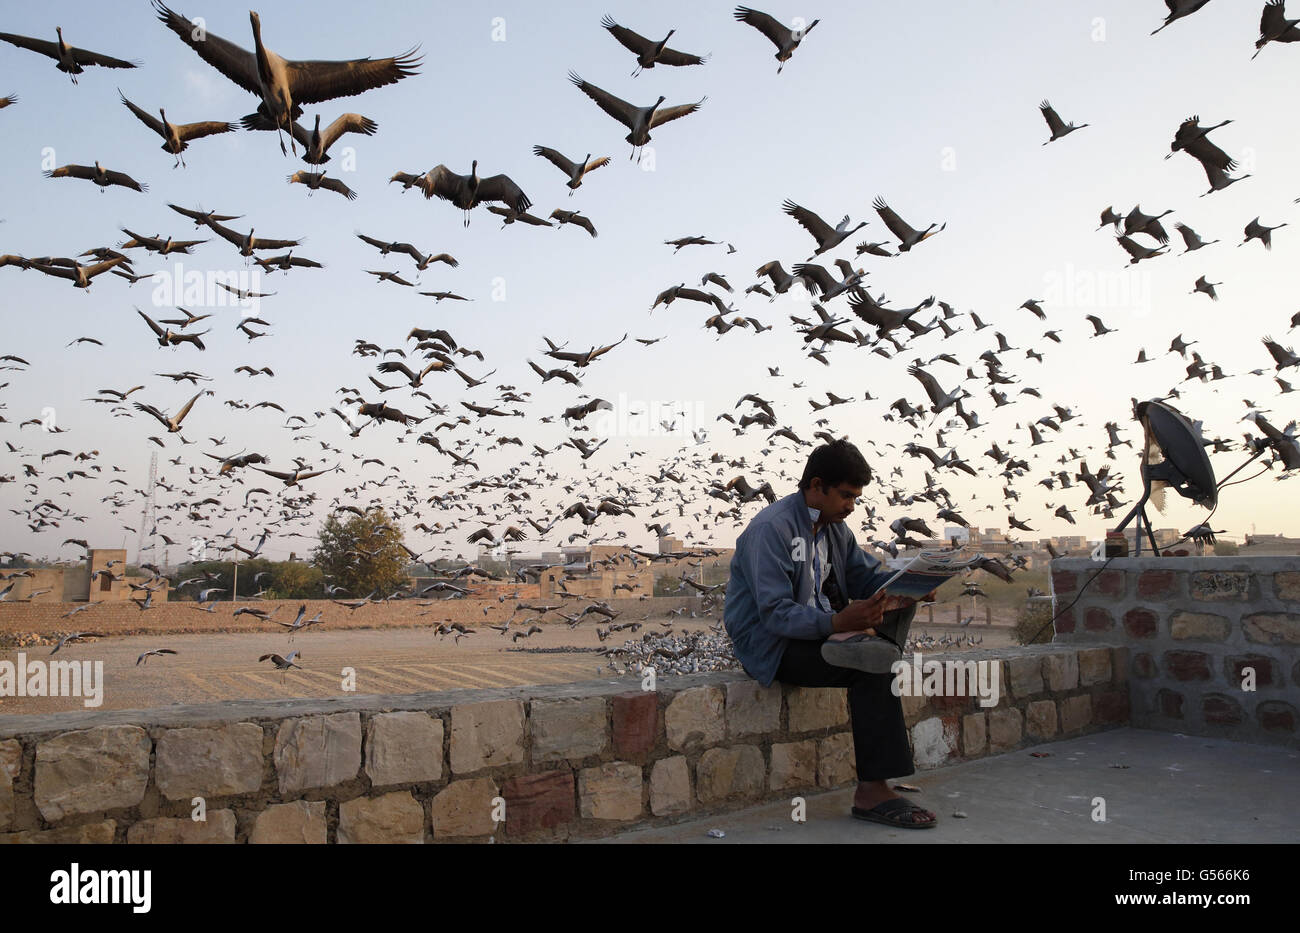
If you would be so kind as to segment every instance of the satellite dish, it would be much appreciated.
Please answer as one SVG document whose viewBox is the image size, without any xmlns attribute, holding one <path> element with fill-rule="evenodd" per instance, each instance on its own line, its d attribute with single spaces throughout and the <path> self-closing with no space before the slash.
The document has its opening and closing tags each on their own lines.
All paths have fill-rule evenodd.
<svg viewBox="0 0 1300 933">
<path fill-rule="evenodd" d="M 1144 490 L 1141 498 L 1115 531 L 1120 534 L 1128 524 L 1136 518 L 1135 555 L 1140 556 L 1144 529 L 1154 554 L 1160 554 L 1145 506 L 1150 499 L 1163 512 L 1163 492 L 1168 487 L 1199 505 L 1213 510 L 1217 504 L 1217 486 L 1198 423 L 1193 423 L 1174 407 L 1156 399 L 1135 404 L 1135 415 L 1144 428 L 1145 438 L 1141 469 Z"/>
<path fill-rule="evenodd" d="M 1181 495 L 1206 508 L 1214 508 L 1217 503 L 1217 491 L 1214 474 L 1199 427 L 1171 406 L 1160 401 L 1149 401 L 1136 405 L 1136 414 L 1145 431 L 1146 445 L 1142 468 L 1144 484 L 1150 485 L 1153 496 L 1157 496 L 1167 487 L 1172 487 Z"/>
</svg>

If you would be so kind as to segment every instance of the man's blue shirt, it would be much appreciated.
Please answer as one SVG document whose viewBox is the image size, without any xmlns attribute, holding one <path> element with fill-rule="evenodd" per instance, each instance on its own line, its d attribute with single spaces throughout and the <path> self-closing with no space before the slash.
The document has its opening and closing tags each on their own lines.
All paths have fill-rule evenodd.
<svg viewBox="0 0 1300 933">
<path fill-rule="evenodd" d="M 738 537 L 731 565 L 723 620 L 738 659 L 749 674 L 765 686 L 773 682 L 789 639 L 822 640 L 832 633 L 832 612 L 815 607 L 814 558 L 817 554 L 810 513 L 800 489 L 761 510 Z M 824 527 L 831 567 L 846 599 L 863 599 L 874 593 L 891 575 L 875 558 L 862 551 L 847 525 L 838 521 Z"/>
</svg>

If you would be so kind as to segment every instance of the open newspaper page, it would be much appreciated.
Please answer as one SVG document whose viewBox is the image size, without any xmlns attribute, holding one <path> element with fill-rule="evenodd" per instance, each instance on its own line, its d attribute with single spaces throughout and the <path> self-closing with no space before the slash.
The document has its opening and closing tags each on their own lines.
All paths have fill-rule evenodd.
<svg viewBox="0 0 1300 933">
<path fill-rule="evenodd" d="M 961 549 L 948 550 L 922 551 L 888 580 L 882 588 L 887 594 L 917 599 L 928 594 L 953 577 L 968 569 L 984 555 L 980 553 Z"/>
</svg>

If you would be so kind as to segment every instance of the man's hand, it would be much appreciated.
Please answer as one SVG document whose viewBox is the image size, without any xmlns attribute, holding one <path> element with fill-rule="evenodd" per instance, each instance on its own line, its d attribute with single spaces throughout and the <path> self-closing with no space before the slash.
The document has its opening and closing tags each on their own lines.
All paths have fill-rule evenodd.
<svg viewBox="0 0 1300 933">
<path fill-rule="evenodd" d="M 882 591 L 878 591 L 869 598 L 850 602 L 846 608 L 834 614 L 832 620 L 834 632 L 853 632 L 866 630 L 869 634 L 874 634 L 874 626 L 880 623 L 891 599 Z"/>
</svg>

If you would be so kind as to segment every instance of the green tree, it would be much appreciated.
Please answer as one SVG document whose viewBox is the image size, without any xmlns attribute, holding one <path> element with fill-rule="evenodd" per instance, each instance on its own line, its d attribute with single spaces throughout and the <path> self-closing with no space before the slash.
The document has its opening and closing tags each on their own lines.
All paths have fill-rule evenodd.
<svg viewBox="0 0 1300 933">
<path fill-rule="evenodd" d="M 275 598 L 296 599 L 324 598 L 324 575 L 319 568 L 300 561 L 285 561 L 277 563 L 273 566 L 269 589 Z"/>
<path fill-rule="evenodd" d="M 343 523 L 332 514 L 321 527 L 318 545 L 313 553 L 312 562 L 333 585 L 343 587 L 349 596 L 362 597 L 374 592 L 382 596 L 389 594 L 406 582 L 409 557 L 402 546 L 403 535 L 386 511 L 376 506 L 362 516 L 353 516 Z"/>
<path fill-rule="evenodd" d="M 1228 541 L 1216 541 L 1213 547 L 1215 556 L 1234 556 L 1239 554 L 1239 546 L 1237 543 Z"/>
</svg>

